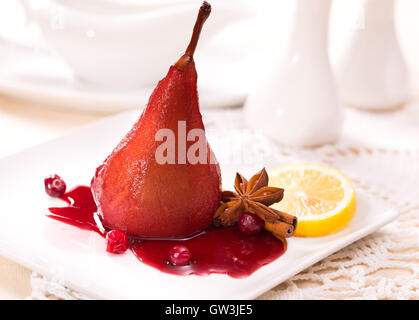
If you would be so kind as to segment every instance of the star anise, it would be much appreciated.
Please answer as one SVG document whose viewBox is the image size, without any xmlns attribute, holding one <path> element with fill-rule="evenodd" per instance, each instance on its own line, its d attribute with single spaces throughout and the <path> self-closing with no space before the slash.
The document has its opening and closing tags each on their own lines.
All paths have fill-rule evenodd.
<svg viewBox="0 0 419 320">
<path fill-rule="evenodd" d="M 282 200 L 284 193 L 284 188 L 268 187 L 269 178 L 265 168 L 256 174 L 248 181 L 239 173 L 236 174 L 234 188 L 236 192 L 232 191 L 223 191 L 221 203 L 214 216 L 215 221 L 226 227 L 232 226 L 236 223 L 243 212 L 250 212 L 255 214 L 265 221 L 265 228 L 279 236 L 286 237 L 293 235 L 296 227 L 297 221 L 296 217 L 269 207 L 269 206 Z"/>
</svg>

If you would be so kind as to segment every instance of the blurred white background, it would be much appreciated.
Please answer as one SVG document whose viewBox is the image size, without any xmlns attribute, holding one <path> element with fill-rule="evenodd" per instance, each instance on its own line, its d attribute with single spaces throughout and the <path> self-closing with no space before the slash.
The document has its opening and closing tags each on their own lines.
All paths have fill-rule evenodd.
<svg viewBox="0 0 419 320">
<path fill-rule="evenodd" d="M 212 0 L 213 14 L 208 23 L 209 32 L 203 32 L 201 45 L 196 55 L 197 66 L 200 77 L 200 85 L 204 88 L 201 96 L 204 100 L 203 105 L 224 106 L 240 102 L 254 85 L 256 80 L 272 67 L 271 61 L 277 59 L 286 44 L 292 17 L 294 1 L 290 0 L 275 1 L 271 0 L 252 1 L 248 0 L 232 0 L 228 1 Z M 56 55 L 50 43 L 46 43 L 41 35 L 36 19 L 31 19 L 20 4 L 26 0 L 18 1 L 0 1 L 0 57 L 13 50 L 14 59 L 1 59 L 0 88 L 4 93 L 8 88 L 18 89 L 19 83 L 15 81 L 12 86 L 2 85 L 2 80 L 19 75 L 22 86 L 28 84 L 36 75 L 37 85 L 43 84 L 38 93 L 42 91 L 49 99 L 57 98 L 57 104 L 62 104 L 63 96 L 74 97 L 77 93 L 95 93 L 91 100 L 100 99 L 100 87 L 94 86 L 75 84 L 72 70 L 58 60 L 44 58 Z M 412 94 L 417 95 L 419 91 L 419 47 L 417 39 L 419 32 L 419 2 L 414 0 L 398 0 L 396 6 L 397 30 L 402 48 L 409 65 L 412 83 Z M 351 31 L 355 28 L 362 28 L 366 25 L 362 15 L 362 0 L 334 0 L 330 21 L 330 56 L 333 63 L 337 61 Z M 201 0 L 168 0 L 164 1 L 134 0 L 105 0 L 73 1 L 57 0 L 52 2 L 68 4 L 84 3 L 84 10 L 102 14 L 109 5 L 113 15 L 151 11 L 150 5 L 157 6 L 157 18 L 159 10 L 187 5 L 194 8 L 200 5 Z M 141 43 L 141 39 L 131 39 L 132 43 L 140 42 L 146 52 L 147 48 L 156 52 L 160 44 L 167 45 L 166 50 L 170 50 L 168 40 L 172 35 L 181 32 L 181 37 L 170 45 L 176 53 L 171 59 L 165 58 L 158 59 L 161 55 L 155 54 L 155 64 L 161 66 L 161 70 L 166 70 L 171 63 L 177 59 L 189 36 L 180 24 L 168 25 L 156 19 L 160 26 L 151 23 L 146 33 L 153 35 Z M 131 94 L 107 97 L 114 105 L 123 104 L 130 108 L 132 101 L 144 102 L 139 97 L 140 87 L 136 95 Z M 164 71 L 159 71 L 160 76 L 143 74 L 144 81 L 150 83 L 150 87 L 141 85 L 144 90 L 140 97 L 147 97 L 154 83 L 164 76 Z M 10 90 L 16 94 L 36 98 L 35 87 L 27 87 L 28 91 Z M 222 9 L 227 3 L 245 14 L 237 16 Z M 86 38 L 94 38 L 99 31 L 86 27 Z M 48 0 L 32 0 L 32 7 L 41 7 L 48 3 Z M 63 24 L 61 36 L 73 33 L 72 28 Z M 190 21 L 186 21 L 186 25 L 193 24 L 195 12 L 191 10 Z M 211 31 L 216 24 L 224 26 L 222 30 Z M 224 20 L 229 18 L 230 13 L 232 25 L 224 24 Z M 90 55 L 86 51 L 86 59 L 100 59 Z M 114 110 L 105 105 L 105 111 L 118 111 L 117 106 Z M 33 59 L 28 59 L 29 53 L 33 53 Z M 117 92 L 120 88 L 114 86 L 113 90 Z M 220 94 L 219 100 L 215 99 L 216 94 Z M 213 96 L 208 101 L 204 96 Z M 112 42 L 108 46 L 112 51 Z M 9 49 L 12 42 L 14 49 Z"/>
</svg>

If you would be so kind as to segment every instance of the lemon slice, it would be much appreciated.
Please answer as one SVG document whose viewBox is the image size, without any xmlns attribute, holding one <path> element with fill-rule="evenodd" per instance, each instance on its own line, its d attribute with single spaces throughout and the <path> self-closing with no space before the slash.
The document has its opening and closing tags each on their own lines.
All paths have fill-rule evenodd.
<svg viewBox="0 0 419 320">
<path fill-rule="evenodd" d="M 269 172 L 269 185 L 285 189 L 283 201 L 271 206 L 274 208 L 297 216 L 298 222 L 295 235 L 304 237 L 323 236 L 337 231 L 344 227 L 354 216 L 356 209 L 356 201 L 354 188 L 350 180 L 341 172 L 334 168 L 316 164 L 297 164 L 282 166 L 274 169 Z"/>
</svg>

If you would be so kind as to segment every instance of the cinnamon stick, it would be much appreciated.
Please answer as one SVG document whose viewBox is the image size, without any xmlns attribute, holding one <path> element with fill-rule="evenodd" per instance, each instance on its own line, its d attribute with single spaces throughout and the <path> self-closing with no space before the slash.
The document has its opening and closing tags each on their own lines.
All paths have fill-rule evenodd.
<svg viewBox="0 0 419 320">
<path fill-rule="evenodd" d="M 265 229 L 271 232 L 278 237 L 283 238 L 291 237 L 295 232 L 295 227 L 291 224 L 286 223 L 282 221 L 272 222 L 265 222 Z"/>
</svg>

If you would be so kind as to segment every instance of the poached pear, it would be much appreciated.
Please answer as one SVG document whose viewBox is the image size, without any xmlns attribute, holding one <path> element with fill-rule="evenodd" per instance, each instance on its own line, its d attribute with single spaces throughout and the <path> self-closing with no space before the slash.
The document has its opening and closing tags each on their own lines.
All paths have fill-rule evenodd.
<svg viewBox="0 0 419 320">
<path fill-rule="evenodd" d="M 98 169 L 92 181 L 91 189 L 102 221 L 105 226 L 112 229 L 119 229 L 135 236 L 147 238 L 184 238 L 200 232 L 211 225 L 214 213 L 219 205 L 221 198 L 221 174 L 219 166 L 205 137 L 205 130 L 199 108 L 197 85 L 197 76 L 193 56 L 202 27 L 211 10 L 211 6 L 205 1 L 199 11 L 190 43 L 185 53 L 169 70 L 165 78 L 160 81 L 150 97 L 147 105 L 138 121 Z M 187 133 L 196 128 L 204 133 L 206 152 L 198 156 L 202 161 L 192 163 L 180 156 L 180 149 L 187 149 L 198 141 L 181 141 L 186 138 L 179 128 L 182 123 Z M 172 132 L 176 146 L 177 162 L 160 163 L 157 156 L 164 140 L 157 138 L 161 129 Z M 170 147 L 163 154 L 168 155 Z M 169 136 L 165 142 L 169 143 Z"/>
</svg>

